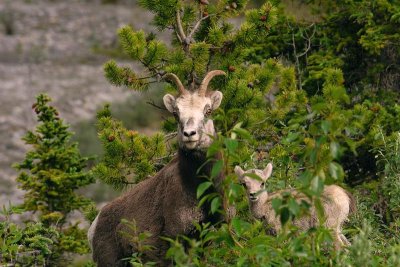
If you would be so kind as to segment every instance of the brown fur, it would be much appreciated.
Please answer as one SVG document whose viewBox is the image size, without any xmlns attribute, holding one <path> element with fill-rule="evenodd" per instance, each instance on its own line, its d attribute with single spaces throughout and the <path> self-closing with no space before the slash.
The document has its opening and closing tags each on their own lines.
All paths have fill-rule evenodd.
<svg viewBox="0 0 400 267">
<path fill-rule="evenodd" d="M 139 231 L 148 231 L 153 235 L 146 241 L 146 245 L 153 245 L 155 249 L 146 253 L 145 260 L 156 261 L 160 266 L 169 264 L 163 259 L 168 248 L 168 243 L 159 237 L 166 237 L 175 238 L 179 235 L 193 236 L 196 232 L 192 222 L 200 223 L 208 221 L 215 223 L 222 218 L 210 215 L 208 205 L 198 209 L 198 201 L 196 197 L 197 186 L 204 181 L 204 176 L 208 176 L 213 163 L 206 164 L 197 175 L 196 172 L 206 160 L 205 153 L 197 150 L 193 151 L 179 150 L 179 155 L 154 176 L 143 181 L 127 192 L 104 207 L 99 214 L 97 226 L 94 230 L 93 241 L 93 259 L 100 266 L 123 266 L 127 265 L 121 259 L 131 256 L 135 249 L 126 238 L 121 237 L 120 231 L 125 229 L 120 219 L 134 220 Z M 223 180 L 222 174 L 216 180 L 218 184 Z"/>
<path fill-rule="evenodd" d="M 350 192 L 346 191 L 345 191 L 350 200 L 350 205 L 349 214 L 354 214 L 357 210 L 357 203 L 355 198 Z"/>
</svg>

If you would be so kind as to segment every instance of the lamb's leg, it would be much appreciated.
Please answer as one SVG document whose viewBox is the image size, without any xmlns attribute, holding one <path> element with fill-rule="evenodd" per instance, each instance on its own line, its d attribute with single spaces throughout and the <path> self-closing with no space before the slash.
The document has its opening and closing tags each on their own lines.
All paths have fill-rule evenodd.
<svg viewBox="0 0 400 267">
<path fill-rule="evenodd" d="M 336 250 L 340 250 L 342 247 L 347 245 L 342 238 L 341 229 L 339 225 L 335 230 L 334 235 L 334 242 L 335 248 Z M 348 243 L 347 239 L 346 240 Z"/>
<path fill-rule="evenodd" d="M 340 250 L 343 246 L 342 240 L 341 239 L 339 235 L 336 235 L 334 242 L 334 246 L 336 250 Z"/>
<path fill-rule="evenodd" d="M 351 244 L 345 236 L 341 233 L 340 232 L 340 236 L 341 240 L 345 246 L 350 246 Z"/>
</svg>

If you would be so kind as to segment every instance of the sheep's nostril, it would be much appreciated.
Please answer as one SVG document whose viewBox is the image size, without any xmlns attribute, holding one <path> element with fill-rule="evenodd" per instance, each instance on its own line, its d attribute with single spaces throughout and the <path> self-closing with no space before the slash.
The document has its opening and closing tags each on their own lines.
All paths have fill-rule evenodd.
<svg viewBox="0 0 400 267">
<path fill-rule="evenodd" d="M 184 136 L 189 137 L 190 137 L 196 134 L 196 131 L 184 131 Z"/>
</svg>

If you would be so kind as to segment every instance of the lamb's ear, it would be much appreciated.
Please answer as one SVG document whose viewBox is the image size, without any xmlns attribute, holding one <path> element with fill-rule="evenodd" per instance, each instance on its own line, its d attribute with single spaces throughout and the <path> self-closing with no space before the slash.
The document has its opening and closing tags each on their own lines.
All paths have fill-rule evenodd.
<svg viewBox="0 0 400 267">
<path fill-rule="evenodd" d="M 175 101 L 176 101 L 175 97 L 170 94 L 166 94 L 163 98 L 163 101 L 165 106 L 169 112 L 173 113 L 175 106 Z"/>
<path fill-rule="evenodd" d="M 271 176 L 273 167 L 271 163 L 268 163 L 268 165 L 266 167 L 263 171 L 263 177 L 261 177 L 265 180 L 264 181 L 268 179 Z"/>
<path fill-rule="evenodd" d="M 243 174 L 245 173 L 243 169 L 238 165 L 236 167 L 235 165 L 234 171 L 241 181 L 243 178 Z"/>
<path fill-rule="evenodd" d="M 212 110 L 216 110 L 220 105 L 222 101 L 223 95 L 220 91 L 214 91 L 213 93 L 212 91 L 211 100 Z"/>
</svg>

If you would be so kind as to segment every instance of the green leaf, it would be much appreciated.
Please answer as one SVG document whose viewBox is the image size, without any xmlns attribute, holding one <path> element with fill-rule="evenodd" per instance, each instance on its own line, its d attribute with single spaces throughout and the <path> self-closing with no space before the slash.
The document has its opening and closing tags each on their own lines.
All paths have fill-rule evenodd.
<svg viewBox="0 0 400 267">
<path fill-rule="evenodd" d="M 314 200 L 314 205 L 316 209 L 317 213 L 320 223 L 322 223 L 324 220 L 324 214 L 325 214 L 323 206 L 319 198 L 318 198 Z"/>
<path fill-rule="evenodd" d="M 254 173 L 245 173 L 245 177 L 246 176 L 258 181 L 262 181 L 261 177 Z"/>
<path fill-rule="evenodd" d="M 22 232 L 21 232 L 18 230 L 13 232 L 13 236 L 11 238 L 7 239 L 7 243 L 10 244 L 14 244 L 21 240 L 22 236 L 23 236 Z"/>
<path fill-rule="evenodd" d="M 336 180 L 339 180 L 343 178 L 344 174 L 344 173 L 343 169 L 341 165 L 335 162 L 331 162 L 329 165 L 329 172 L 332 178 Z"/>
<path fill-rule="evenodd" d="M 332 123 L 333 122 L 325 120 L 321 122 L 321 129 L 323 130 L 324 134 L 328 134 L 329 130 L 331 129 Z"/>
<path fill-rule="evenodd" d="M 233 129 L 237 129 L 241 128 L 242 122 L 240 122 L 236 124 L 233 128 Z M 231 134 L 231 139 L 236 139 L 237 135 L 233 130 Z"/>
<path fill-rule="evenodd" d="M 299 204 L 297 203 L 295 199 L 291 198 L 290 198 L 288 202 L 288 206 L 291 213 L 296 216 L 299 214 L 300 208 Z"/>
<path fill-rule="evenodd" d="M 232 226 L 235 231 L 239 237 L 244 233 L 248 231 L 251 227 L 251 225 L 247 222 L 235 217 L 232 221 Z"/>
<path fill-rule="evenodd" d="M 288 208 L 286 207 L 285 207 L 281 209 L 280 216 L 280 220 L 282 225 L 284 225 L 289 221 L 290 217 L 290 213 Z"/>
<path fill-rule="evenodd" d="M 226 138 L 224 141 L 226 147 L 231 154 L 235 153 L 236 150 L 238 146 L 238 141 L 233 139 Z"/>
<path fill-rule="evenodd" d="M 209 147 L 207 150 L 207 158 L 209 158 L 213 156 L 220 151 L 221 147 L 221 146 L 220 142 L 216 141 L 214 141 Z"/>
<path fill-rule="evenodd" d="M 239 136 L 243 138 L 243 139 L 247 139 L 248 140 L 252 138 L 251 134 L 246 130 L 241 128 L 234 128 L 236 129 L 231 130 Z"/>
<path fill-rule="evenodd" d="M 300 133 L 296 132 L 290 132 L 286 138 L 283 140 L 287 143 L 290 143 L 296 140 L 297 140 L 300 135 Z"/>
<path fill-rule="evenodd" d="M 197 188 L 197 198 L 200 198 L 209 187 L 212 186 L 212 182 L 206 181 L 208 182 L 204 182 L 200 184 Z"/>
<path fill-rule="evenodd" d="M 323 188 L 324 184 L 322 180 L 319 176 L 314 176 L 311 182 L 311 189 L 315 195 L 316 193 L 317 195 L 321 193 Z"/>
<path fill-rule="evenodd" d="M 210 178 L 213 179 L 218 175 L 219 175 L 223 167 L 223 160 L 219 160 L 217 161 L 216 161 L 212 168 L 211 173 L 211 174 Z"/>
<path fill-rule="evenodd" d="M 212 200 L 211 205 L 211 212 L 213 215 L 216 211 L 217 212 L 221 205 L 221 201 L 219 197 L 216 197 Z"/>
<path fill-rule="evenodd" d="M 278 198 L 274 198 L 273 200 L 272 198 L 271 204 L 272 202 L 272 206 L 275 212 L 275 213 L 279 213 L 278 212 L 282 204 L 282 199 Z"/>
<path fill-rule="evenodd" d="M 339 155 L 339 150 L 340 146 L 337 142 L 333 141 L 330 144 L 330 151 L 333 158 L 336 159 Z"/>
</svg>

